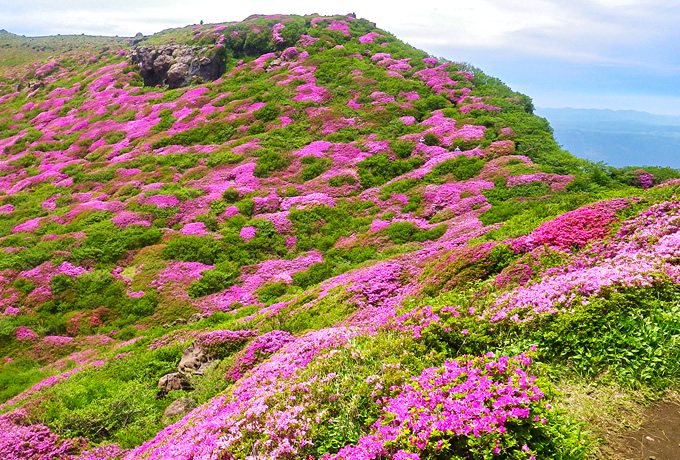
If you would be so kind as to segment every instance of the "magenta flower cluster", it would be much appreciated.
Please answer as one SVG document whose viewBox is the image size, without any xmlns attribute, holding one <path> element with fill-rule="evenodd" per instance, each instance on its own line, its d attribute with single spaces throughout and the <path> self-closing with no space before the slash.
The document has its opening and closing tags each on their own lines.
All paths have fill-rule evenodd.
<svg viewBox="0 0 680 460">
<path fill-rule="evenodd" d="M 500 441 L 507 425 L 529 420 L 539 423 L 545 420 L 537 415 L 544 393 L 536 383 L 536 377 L 528 375 L 524 368 L 531 364 L 531 359 L 524 354 L 513 357 L 502 356 L 498 358 L 491 353 L 481 357 L 467 357 L 446 361 L 442 367 L 425 369 L 422 374 L 401 388 L 392 388 L 398 396 L 381 401 L 383 414 L 373 426 L 371 434 L 360 439 L 356 445 L 342 448 L 336 455 L 324 455 L 322 460 L 357 459 L 378 459 L 383 458 L 420 459 L 419 453 L 438 453 L 445 441 L 467 437 L 478 439 L 489 455 L 498 454 L 511 446 L 506 446 Z M 530 449 L 526 449 L 526 455 L 515 458 L 533 459 Z"/>
</svg>

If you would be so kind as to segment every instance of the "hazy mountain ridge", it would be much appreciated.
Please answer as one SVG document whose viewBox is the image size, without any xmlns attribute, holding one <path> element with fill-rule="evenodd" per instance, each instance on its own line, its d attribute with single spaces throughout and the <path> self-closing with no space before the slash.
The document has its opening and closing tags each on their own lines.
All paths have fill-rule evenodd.
<svg viewBox="0 0 680 460">
<path fill-rule="evenodd" d="M 580 392 L 595 379 L 623 393 L 630 384 L 658 393 L 678 384 L 678 231 L 677 172 L 658 168 L 616 170 L 578 159 L 557 147 L 546 121 L 534 115 L 531 100 L 472 66 L 439 61 L 355 16 L 255 16 L 239 23 L 195 25 L 103 48 L 76 37 L 71 49 L 28 51 L 21 41 L 6 47 L 17 63 L 0 68 L 0 352 L 0 455 L 4 458 L 86 459 L 379 458 L 432 460 L 446 458 L 584 458 L 601 448 L 602 427 L 578 425 L 586 416 L 552 390 L 568 381 Z M 147 64 L 162 77 L 175 72 L 179 88 L 144 86 L 144 70 L 130 62 L 133 55 L 151 56 Z M 224 75 L 212 80 L 187 70 L 216 60 L 224 64 Z M 183 55 L 187 49 L 202 49 L 200 57 Z"/>
<path fill-rule="evenodd" d="M 548 109 L 540 108 L 536 112 L 549 120 L 554 130 L 557 141 L 566 149 L 575 155 L 595 161 L 601 161 L 617 167 L 638 165 L 661 166 L 680 168 L 680 117 L 664 116 L 635 111 L 621 111 L 582 109 Z"/>
</svg>

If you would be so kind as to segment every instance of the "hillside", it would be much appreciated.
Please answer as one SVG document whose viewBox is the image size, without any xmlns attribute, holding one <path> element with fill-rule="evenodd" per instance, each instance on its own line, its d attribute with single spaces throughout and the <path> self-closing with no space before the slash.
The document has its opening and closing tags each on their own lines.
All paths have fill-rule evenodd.
<svg viewBox="0 0 680 460">
<path fill-rule="evenodd" d="M 26 43 L 10 33 L 1 55 L 17 57 L 0 71 L 0 459 L 447 459 L 616 458 L 626 447 L 617 443 L 617 422 L 645 398 L 659 399 L 678 386 L 680 350 L 677 171 L 663 168 L 614 168 L 579 159 L 558 148 L 547 121 L 533 114 L 532 100 L 472 66 L 434 58 L 354 15 L 332 16 L 252 16 L 238 23 L 196 25 L 93 47 L 92 37 L 68 37 L 68 49 L 49 48 L 49 56 L 21 52 Z M 594 413 L 590 407 L 610 407 L 606 415 Z M 612 393 L 627 404 L 608 404 Z"/>
</svg>

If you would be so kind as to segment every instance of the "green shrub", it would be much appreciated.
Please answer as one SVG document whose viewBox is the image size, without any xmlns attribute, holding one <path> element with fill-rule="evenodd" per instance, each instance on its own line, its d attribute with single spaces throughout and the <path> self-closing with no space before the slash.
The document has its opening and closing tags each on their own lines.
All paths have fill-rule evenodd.
<svg viewBox="0 0 680 460">
<path fill-rule="evenodd" d="M 392 179 L 419 167 L 425 162 L 421 157 L 414 157 L 407 160 L 391 160 L 386 152 L 372 156 L 358 163 L 358 171 L 361 183 L 364 188 L 369 188 L 379 186 Z"/>
<path fill-rule="evenodd" d="M 482 159 L 475 157 L 468 157 L 461 154 L 452 159 L 446 160 L 438 164 L 425 176 L 424 180 L 429 183 L 443 183 L 443 176 L 451 175 L 456 181 L 462 181 L 470 179 L 478 175 L 481 171 L 485 163 Z"/>
<path fill-rule="evenodd" d="M 352 176 L 348 175 L 341 176 L 335 176 L 329 179 L 328 184 L 331 187 L 341 187 L 345 185 L 353 185 L 356 183 L 356 179 Z"/>
<path fill-rule="evenodd" d="M 440 144 L 440 140 L 439 140 L 438 136 L 431 132 L 427 132 L 423 137 L 423 141 L 425 145 L 430 146 L 436 146 Z"/>
<path fill-rule="evenodd" d="M 177 133 L 170 137 L 163 138 L 155 142 L 151 146 L 153 150 L 158 149 L 172 145 L 179 145 L 186 146 L 212 144 L 223 144 L 232 138 L 236 131 L 234 127 L 225 123 L 214 122 L 209 123 Z"/>
<path fill-rule="evenodd" d="M 223 291 L 231 286 L 236 282 L 240 275 L 240 271 L 234 263 L 228 262 L 221 262 L 212 270 L 206 270 L 201 273 L 202 277 L 198 280 L 193 282 L 187 291 L 190 297 L 196 298 Z"/>
<path fill-rule="evenodd" d="M 256 166 L 253 172 L 254 177 L 265 178 L 270 176 L 273 172 L 285 169 L 290 165 L 291 161 L 287 154 L 277 152 L 268 150 L 260 156 L 257 161 Z"/>
<path fill-rule="evenodd" d="M 443 224 L 429 230 L 421 230 L 416 225 L 411 222 L 396 222 L 389 225 L 385 230 L 391 241 L 396 244 L 401 244 L 414 241 L 420 241 L 433 240 L 439 238 L 445 233 L 447 226 Z"/>
<path fill-rule="evenodd" d="M 190 262 L 199 262 L 212 265 L 220 258 L 223 251 L 220 242 L 215 240 L 209 236 L 201 236 L 183 235 L 170 240 L 167 245 L 163 250 L 162 254 L 164 258 Z"/>
<path fill-rule="evenodd" d="M 237 189 L 233 187 L 230 187 L 224 191 L 222 195 L 222 199 L 227 203 L 229 204 L 234 203 L 238 201 L 240 197 L 240 193 Z"/>
<path fill-rule="evenodd" d="M 408 158 L 411 154 L 415 146 L 413 142 L 406 141 L 402 140 L 394 140 L 390 142 L 390 148 L 395 154 L 398 158 L 403 159 Z"/>
<path fill-rule="evenodd" d="M 302 180 L 307 181 L 313 179 L 317 177 L 325 172 L 330 169 L 332 162 L 330 158 L 318 158 L 314 156 L 306 156 L 301 159 L 302 164 L 306 165 L 303 169 L 301 174 Z"/>
<path fill-rule="evenodd" d="M 265 123 L 270 122 L 276 119 L 279 115 L 279 110 L 275 104 L 270 103 L 252 113 L 256 120 L 258 120 Z"/>
<path fill-rule="evenodd" d="M 206 161 L 206 166 L 210 167 L 214 167 L 226 164 L 234 164 L 239 162 L 243 160 L 243 155 L 238 154 L 228 151 L 224 151 L 211 154 Z"/>
<path fill-rule="evenodd" d="M 236 204 L 238 210 L 241 215 L 249 217 L 252 216 L 254 209 L 255 204 L 253 198 L 244 198 Z"/>
</svg>

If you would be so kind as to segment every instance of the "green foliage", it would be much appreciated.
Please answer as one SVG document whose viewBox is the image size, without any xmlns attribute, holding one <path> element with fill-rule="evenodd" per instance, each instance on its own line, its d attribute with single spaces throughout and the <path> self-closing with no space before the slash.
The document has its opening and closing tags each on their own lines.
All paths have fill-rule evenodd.
<svg viewBox="0 0 680 460">
<path fill-rule="evenodd" d="M 160 132 L 165 131 L 171 128 L 175 121 L 178 119 L 172 115 L 172 109 L 164 109 L 159 112 L 159 117 L 162 119 L 150 129 L 154 132 Z"/>
<path fill-rule="evenodd" d="M 263 178 L 269 177 L 273 173 L 285 169 L 290 165 L 291 161 L 288 155 L 270 150 L 268 150 L 258 158 L 256 166 L 253 172 L 254 177 Z"/>
<path fill-rule="evenodd" d="M 86 230 L 87 237 L 83 245 L 73 250 L 73 258 L 77 260 L 94 260 L 100 263 L 110 263 L 122 258 L 129 250 L 135 250 L 158 243 L 162 235 L 162 231 L 157 228 L 150 228 L 138 225 L 134 225 L 121 229 L 111 222 L 107 220 L 91 226 Z"/>
<path fill-rule="evenodd" d="M 335 176 L 329 179 L 328 184 L 331 187 L 341 187 L 345 185 L 353 185 L 356 183 L 356 179 L 352 176 L 348 175 L 344 175 L 340 176 Z"/>
<path fill-rule="evenodd" d="M 440 144 L 440 140 L 439 139 L 434 133 L 430 132 L 427 132 L 423 137 L 423 142 L 428 146 L 436 146 Z"/>
<path fill-rule="evenodd" d="M 407 192 L 421 183 L 419 179 L 412 178 L 395 181 L 381 189 L 381 194 L 380 199 L 385 200 L 389 198 L 392 193 L 396 193 L 398 194 Z"/>
<path fill-rule="evenodd" d="M 314 156 L 306 156 L 301 159 L 301 163 L 305 165 L 302 171 L 301 176 L 304 181 L 307 181 L 315 178 L 327 171 L 331 166 L 332 162 L 330 158 L 318 158 Z"/>
<path fill-rule="evenodd" d="M 233 153 L 229 151 L 218 152 L 212 153 L 210 157 L 206 160 L 206 166 L 210 167 L 214 167 L 227 164 L 234 164 L 239 162 L 243 160 L 243 155 Z"/>
<path fill-rule="evenodd" d="M 358 163 L 358 172 L 360 177 L 361 185 L 365 188 L 369 188 L 379 186 L 392 179 L 408 172 L 421 166 L 424 162 L 422 158 L 418 156 L 405 160 L 391 160 L 386 152 L 372 156 Z"/>
<path fill-rule="evenodd" d="M 151 146 L 154 150 L 173 145 L 191 146 L 193 145 L 222 144 L 230 140 L 236 131 L 234 127 L 225 123 L 214 122 L 204 124 L 198 127 L 193 128 L 177 133 L 170 137 L 163 138 L 153 143 Z"/>
<path fill-rule="evenodd" d="M 323 262 L 312 264 L 307 271 L 295 273 L 293 279 L 295 284 L 305 289 L 320 282 L 348 271 L 355 268 L 362 263 L 377 257 L 378 254 L 376 246 L 362 246 L 346 249 L 334 248 L 325 253 Z"/>
<path fill-rule="evenodd" d="M 253 198 L 244 198 L 236 204 L 238 210 L 241 215 L 245 216 L 251 216 L 254 210 L 255 204 Z"/>
<path fill-rule="evenodd" d="M 227 203 L 229 204 L 234 203 L 238 201 L 240 197 L 240 193 L 237 189 L 233 187 L 230 187 L 224 191 L 222 195 L 222 199 Z"/>
<path fill-rule="evenodd" d="M 303 210 L 292 210 L 288 217 L 293 224 L 298 237 L 297 250 L 304 251 L 315 249 L 325 251 L 331 248 L 336 242 L 339 237 L 348 235 L 360 227 L 364 222 L 359 219 L 355 219 L 344 209 L 338 207 L 334 208 L 330 208 L 326 206 L 318 206 L 311 209 Z"/>
<path fill-rule="evenodd" d="M 123 140 L 127 137 L 127 134 L 123 131 L 110 131 L 105 134 L 104 137 L 107 145 L 115 144 Z"/>
<path fill-rule="evenodd" d="M 272 283 L 266 283 L 256 290 L 255 294 L 257 295 L 259 302 L 267 304 L 277 299 L 285 294 L 289 292 L 289 286 L 284 282 L 276 282 Z"/>
<path fill-rule="evenodd" d="M 182 235 L 169 241 L 167 245 L 163 250 L 162 254 L 164 258 L 190 262 L 199 262 L 206 264 L 213 265 L 218 259 L 222 251 L 222 246 L 220 242 L 215 240 L 209 236 Z"/>
<path fill-rule="evenodd" d="M 527 332 L 538 343 L 544 357 L 556 363 L 563 363 L 584 375 L 596 375 L 605 371 L 622 384 L 636 388 L 644 385 L 659 389 L 665 388 L 676 383 L 680 374 L 680 350 L 677 345 L 680 340 L 680 295 L 671 286 L 655 288 L 618 290 L 606 293 L 603 297 L 591 300 L 585 305 L 578 305 L 572 315 L 551 315 Z"/>
<path fill-rule="evenodd" d="M 396 222 L 389 225 L 385 230 L 385 231 L 392 242 L 396 244 L 402 244 L 407 242 L 433 240 L 442 236 L 446 232 L 447 225 L 443 224 L 429 230 L 425 230 L 419 229 L 416 225 L 411 222 Z"/>
<path fill-rule="evenodd" d="M 12 166 L 17 166 L 25 168 L 32 166 L 39 165 L 41 162 L 40 158 L 34 154 L 28 153 L 8 163 Z"/>
<path fill-rule="evenodd" d="M 234 263 L 226 261 L 217 264 L 215 269 L 203 271 L 200 279 L 191 283 L 187 292 L 191 298 L 196 298 L 222 291 L 234 285 L 240 275 L 240 271 Z"/>
<path fill-rule="evenodd" d="M 149 439 L 162 428 L 162 412 L 171 401 L 164 399 L 157 399 L 156 383 L 161 376 L 175 369 L 181 355 L 181 347 L 176 346 L 149 352 L 139 352 L 132 356 L 119 360 L 113 360 L 100 368 L 78 372 L 52 390 L 52 396 L 41 403 L 38 409 L 31 416 L 35 421 L 46 424 L 54 431 L 65 437 L 85 436 L 94 442 L 112 441 L 125 448 L 134 447 Z"/>
<path fill-rule="evenodd" d="M 484 160 L 476 157 L 468 157 L 461 154 L 452 159 L 446 160 L 438 164 L 425 176 L 424 180 L 429 183 L 443 183 L 443 178 L 449 175 L 457 181 L 462 181 L 470 179 L 478 175 L 481 171 L 485 163 Z"/>
<path fill-rule="evenodd" d="M 390 148 L 395 154 L 398 158 L 403 159 L 408 158 L 411 154 L 415 146 L 413 142 L 406 141 L 397 139 L 390 142 Z"/>
<path fill-rule="evenodd" d="M 270 103 L 252 113 L 255 119 L 265 123 L 273 121 L 279 116 L 279 110 L 275 104 Z"/>
</svg>

